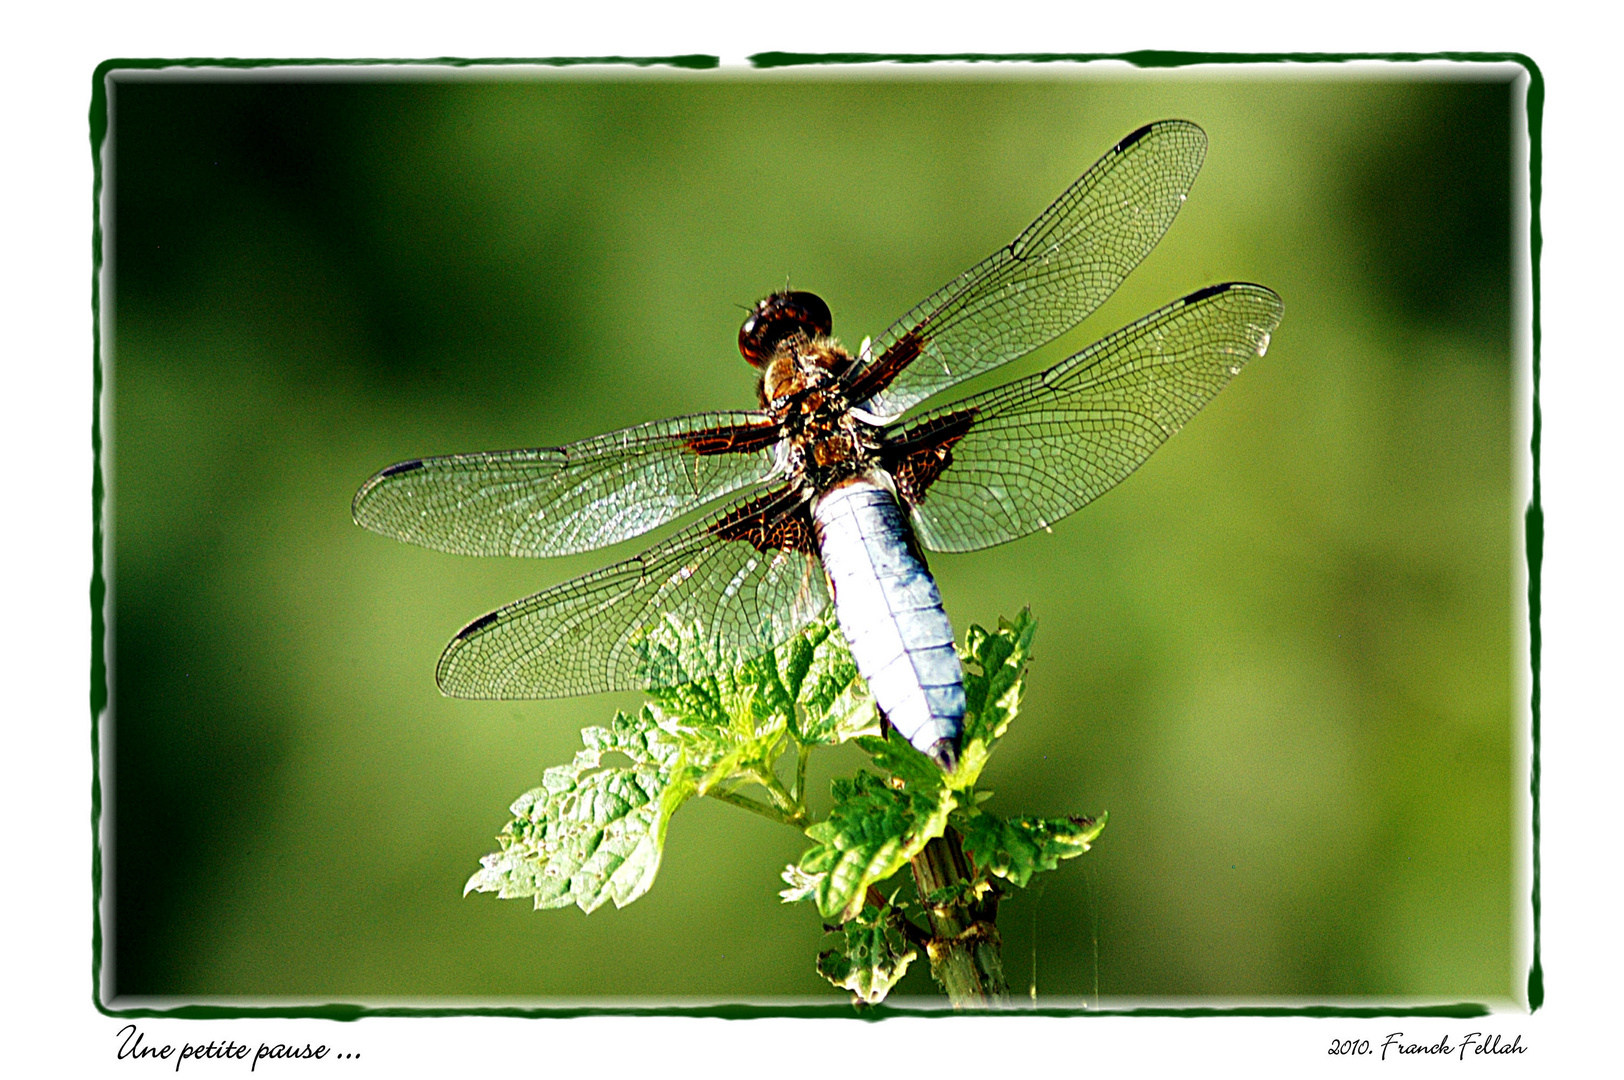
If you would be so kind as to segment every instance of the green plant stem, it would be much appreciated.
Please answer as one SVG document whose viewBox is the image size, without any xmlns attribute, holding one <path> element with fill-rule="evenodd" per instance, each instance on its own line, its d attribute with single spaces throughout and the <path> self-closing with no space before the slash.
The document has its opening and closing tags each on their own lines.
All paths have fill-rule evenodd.
<svg viewBox="0 0 1624 1080">
<path fill-rule="evenodd" d="M 931 840 L 911 864 L 916 887 L 928 915 L 933 936 L 927 947 L 933 975 L 942 986 L 954 1008 L 1005 1008 L 1011 1003 L 1000 956 L 1000 941 L 995 922 L 999 894 L 995 885 L 979 896 L 970 895 L 966 887 L 974 880 L 958 834 L 950 827 L 943 836 Z M 928 897 L 948 889 L 955 898 L 933 905 Z"/>
<path fill-rule="evenodd" d="M 788 823 L 793 824 L 804 823 L 807 815 L 805 809 L 791 793 L 785 789 L 782 783 L 770 769 L 752 770 L 751 777 L 765 789 L 781 811 L 788 815 Z"/>
<path fill-rule="evenodd" d="M 798 804 L 804 800 L 806 771 L 812 748 L 811 744 L 801 743 L 798 748 L 795 778 L 792 793 Z"/>
<path fill-rule="evenodd" d="M 733 791 L 714 788 L 706 792 L 706 796 L 755 813 L 791 827 L 800 828 L 804 821 L 804 812 L 788 812 L 778 806 L 759 802 Z"/>
</svg>

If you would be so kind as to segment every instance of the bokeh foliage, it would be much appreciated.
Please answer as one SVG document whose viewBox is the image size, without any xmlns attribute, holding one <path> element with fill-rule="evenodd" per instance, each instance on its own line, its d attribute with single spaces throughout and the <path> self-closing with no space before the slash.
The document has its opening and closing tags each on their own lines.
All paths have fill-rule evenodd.
<svg viewBox="0 0 1624 1080">
<path fill-rule="evenodd" d="M 1153 118 L 1189 117 L 1209 132 L 1208 164 L 1167 238 L 1100 313 L 1058 345 L 990 380 L 1035 370 L 1197 286 L 1254 279 L 1281 293 L 1287 313 L 1271 349 L 1133 478 L 1047 536 L 931 562 L 957 627 L 1029 604 L 1044 624 L 1019 724 L 982 780 L 1001 815 L 1109 811 L 1112 825 L 1089 856 L 1007 903 L 1000 921 L 1012 985 L 1024 988 L 1034 957 L 1040 1001 L 1211 995 L 1504 997 L 1512 988 L 1513 656 L 1509 84 L 1357 77 L 1245 79 L 1168 74 L 1082 81 L 981 69 L 976 79 L 661 77 L 354 81 L 120 80 L 113 93 L 108 249 L 113 770 L 114 989 L 120 994 L 829 1000 L 810 964 L 822 928 L 776 896 L 778 871 L 805 847 L 797 832 L 700 799 L 672 825 L 658 885 L 633 907 L 584 915 L 460 895 L 512 798 L 634 695 L 536 704 L 446 701 L 431 682 L 438 650 L 468 618 L 636 548 L 543 562 L 459 559 L 391 543 L 349 522 L 350 495 L 379 466 L 421 454 L 565 442 L 644 419 L 752 404 L 751 376 L 732 346 L 743 306 L 788 280 L 825 296 L 851 345 L 1005 241 L 1119 137 Z M 917 964 L 890 999 L 933 989 Z"/>
</svg>

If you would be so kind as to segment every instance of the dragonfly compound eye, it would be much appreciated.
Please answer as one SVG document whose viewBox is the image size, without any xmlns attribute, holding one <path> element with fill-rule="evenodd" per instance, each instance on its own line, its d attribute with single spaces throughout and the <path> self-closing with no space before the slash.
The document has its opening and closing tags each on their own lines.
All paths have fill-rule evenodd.
<svg viewBox="0 0 1624 1080">
<path fill-rule="evenodd" d="M 745 359 L 755 367 L 762 368 L 772 356 L 779 342 L 797 331 L 814 338 L 828 335 L 832 329 L 832 316 L 826 302 L 811 292 L 785 291 L 773 294 L 758 302 L 741 327 L 739 334 L 739 349 Z"/>
</svg>

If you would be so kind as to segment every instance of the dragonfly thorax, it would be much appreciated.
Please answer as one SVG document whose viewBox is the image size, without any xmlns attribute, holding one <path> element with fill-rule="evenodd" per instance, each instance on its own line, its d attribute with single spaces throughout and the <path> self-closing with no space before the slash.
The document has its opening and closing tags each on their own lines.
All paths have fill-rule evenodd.
<svg viewBox="0 0 1624 1080">
<path fill-rule="evenodd" d="M 761 407 L 784 422 L 793 415 L 846 407 L 846 402 L 836 400 L 839 376 L 851 366 L 852 358 L 838 342 L 829 337 L 809 338 L 798 331 L 780 341 L 763 369 L 758 391 Z"/>
<path fill-rule="evenodd" d="M 853 417 L 847 409 L 833 410 L 811 410 L 793 415 L 783 429 L 784 460 L 788 480 L 809 498 L 837 484 L 868 471 L 876 465 L 881 442 L 877 431 Z"/>
<path fill-rule="evenodd" d="M 856 418 L 843 376 L 854 361 L 839 343 L 828 337 L 810 339 L 798 331 L 780 341 L 764 369 L 761 388 L 762 408 L 776 420 L 783 448 L 782 459 L 788 478 L 809 497 L 872 466 L 881 443 L 878 430 Z"/>
</svg>

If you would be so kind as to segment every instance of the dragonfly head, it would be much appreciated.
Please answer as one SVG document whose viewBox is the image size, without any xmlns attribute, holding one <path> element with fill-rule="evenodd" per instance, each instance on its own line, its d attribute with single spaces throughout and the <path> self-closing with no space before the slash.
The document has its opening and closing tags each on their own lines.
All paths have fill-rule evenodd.
<svg viewBox="0 0 1624 1080">
<path fill-rule="evenodd" d="M 809 341 L 829 335 L 832 329 L 832 316 L 826 302 L 811 292 L 785 290 L 771 295 L 759 301 L 741 326 L 738 338 L 740 352 L 747 361 L 758 369 L 764 368 L 772 358 L 780 341 L 797 332 L 802 333 Z"/>
</svg>

